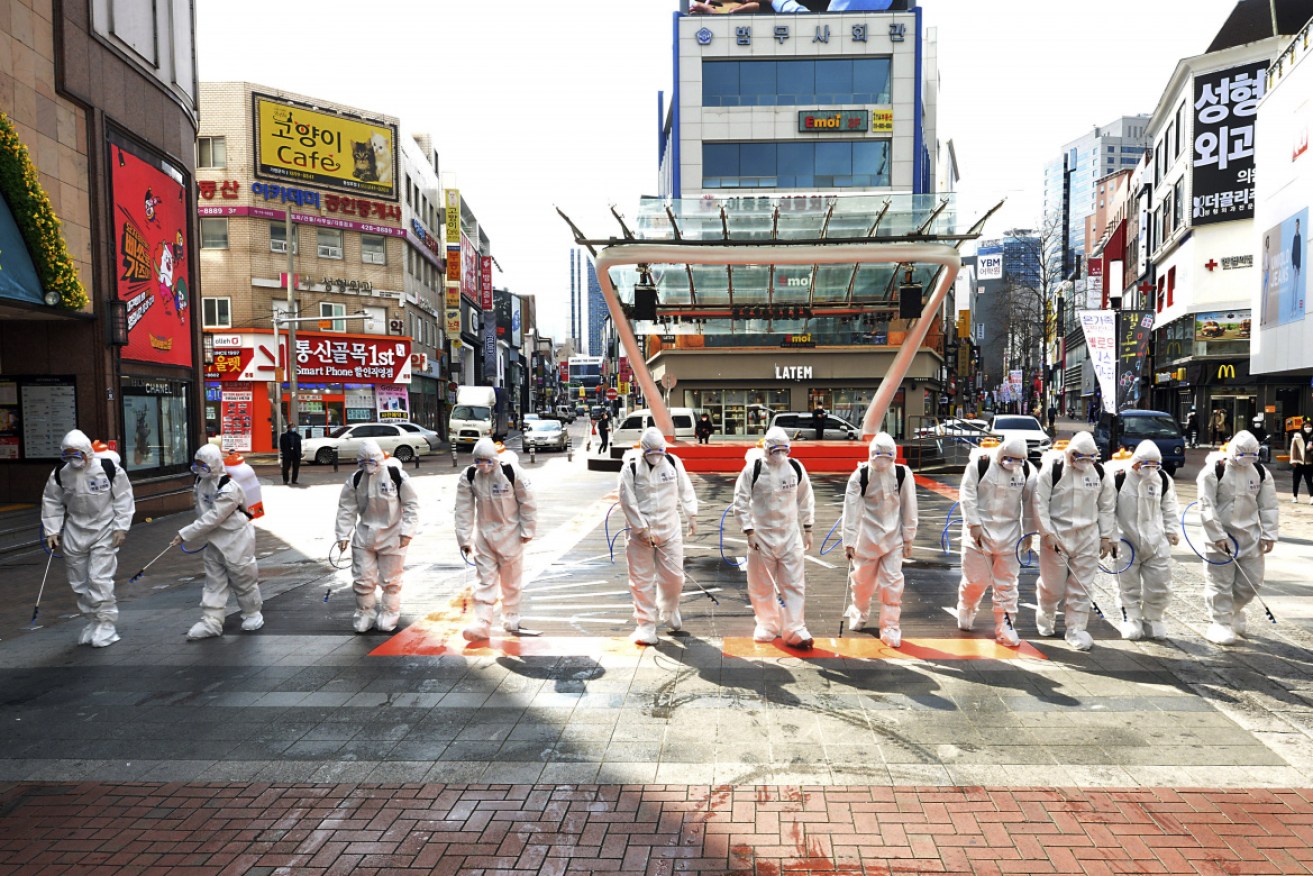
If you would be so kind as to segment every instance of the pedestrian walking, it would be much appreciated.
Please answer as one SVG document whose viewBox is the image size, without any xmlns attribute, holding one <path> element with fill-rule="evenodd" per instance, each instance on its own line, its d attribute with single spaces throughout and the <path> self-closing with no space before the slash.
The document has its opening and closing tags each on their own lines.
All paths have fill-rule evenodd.
<svg viewBox="0 0 1313 876">
<path fill-rule="evenodd" d="M 242 616 L 241 628 L 246 631 L 257 631 L 264 625 L 258 567 L 255 555 L 255 536 L 244 490 L 226 471 L 220 449 L 207 443 L 196 451 L 191 469 L 196 478 L 193 492 L 197 519 L 174 537 L 170 546 L 206 541 L 203 555 L 205 578 L 201 603 L 203 617 L 186 633 L 189 641 L 222 635 L 230 590 L 234 593 Z"/>
<path fill-rule="evenodd" d="M 389 464 L 376 440 L 364 439 L 358 452 L 357 469 L 345 483 L 340 494 L 335 529 L 336 540 L 341 551 L 351 547 L 353 588 L 356 598 L 356 609 L 353 616 L 353 628 L 358 634 L 367 632 L 376 624 L 379 631 L 392 632 L 399 622 L 403 570 L 407 548 L 418 528 L 419 500 L 413 486 L 399 464 Z M 376 610 L 380 588 L 382 592 L 382 611 Z"/>
<path fill-rule="evenodd" d="M 1187 415 L 1186 420 L 1185 429 L 1188 446 L 1192 448 L 1197 448 L 1200 429 L 1200 425 L 1198 415 L 1195 408 L 1191 407 Z"/>
<path fill-rule="evenodd" d="M 1029 552 L 1031 537 L 1022 538 L 1024 532 L 1030 529 L 1033 516 L 1031 503 L 1036 481 L 1034 470 L 1027 460 L 1027 446 L 1024 438 L 1013 436 L 994 448 L 985 450 L 965 467 L 960 489 L 960 509 L 962 514 L 961 563 L 962 572 L 957 605 L 958 627 L 964 631 L 971 631 L 985 589 L 992 589 L 996 641 L 1008 647 L 1019 647 L 1020 640 L 1012 621 L 1017 612 L 1019 563 L 1018 552 Z M 1027 523 L 1023 530 L 1023 517 Z"/>
<path fill-rule="evenodd" d="M 1292 501 L 1298 504 L 1301 479 L 1305 483 L 1311 504 L 1313 504 L 1313 422 L 1305 418 L 1300 429 L 1294 432 L 1291 440 L 1290 461 L 1292 468 Z"/>
<path fill-rule="evenodd" d="M 714 427 L 708 414 L 703 412 L 700 416 L 695 428 L 695 433 L 699 444 L 709 444 L 709 440 L 714 431 Z"/>
<path fill-rule="evenodd" d="M 788 436 L 781 427 L 771 427 L 764 437 L 764 456 L 751 453 L 735 484 L 733 511 L 748 543 L 747 584 L 755 619 L 754 640 L 765 643 L 781 636 L 787 645 L 805 650 L 812 648 L 814 641 L 805 624 L 805 552 L 811 548 L 815 506 L 811 482 L 801 462 L 791 458 Z"/>
<path fill-rule="evenodd" d="M 597 431 L 599 438 L 599 452 L 604 453 L 608 450 L 610 427 L 610 416 L 604 409 L 598 418 L 596 425 Z"/>
<path fill-rule="evenodd" d="M 815 440 L 819 441 L 824 439 L 824 433 L 826 421 L 826 412 L 823 407 L 818 405 L 811 415 L 813 427 L 815 431 Z"/>
<path fill-rule="evenodd" d="M 1221 408 L 1215 408 L 1210 421 L 1211 427 L 1211 443 L 1219 446 L 1226 441 L 1226 437 L 1229 433 L 1228 426 L 1228 418 L 1226 412 Z"/>
<path fill-rule="evenodd" d="M 911 558 L 918 520 L 915 480 L 906 466 L 896 465 L 897 447 L 891 435 L 881 432 L 871 440 L 868 462 L 859 465 L 849 478 L 846 486 L 842 516 L 842 535 L 846 555 L 852 566 L 852 602 L 844 608 L 850 632 L 866 628 L 872 600 L 878 590 L 880 599 L 879 632 L 881 641 L 893 648 L 901 647 L 901 599 L 904 588 L 903 560 Z"/>
<path fill-rule="evenodd" d="M 289 422 L 286 431 L 280 436 L 279 444 L 282 480 L 285 485 L 289 484 L 289 472 L 290 474 L 290 484 L 298 484 L 299 470 L 302 454 L 302 438 L 295 423 Z"/>
<path fill-rule="evenodd" d="M 61 461 L 48 478 L 42 495 L 41 522 L 48 551 L 62 550 L 70 586 L 77 598 L 77 607 L 87 622 L 79 636 L 79 645 L 88 644 L 97 648 L 109 646 L 120 639 L 116 631 L 118 612 L 114 586 L 118 550 L 125 541 L 135 510 L 133 491 L 126 472 L 108 457 L 98 458 L 91 441 L 82 431 L 74 429 L 65 435 L 61 443 Z"/>
<path fill-rule="evenodd" d="M 635 631 L 631 637 L 636 644 L 657 645 L 657 624 L 666 623 L 674 632 L 683 629 L 679 603 L 685 580 L 683 566 L 684 552 L 680 510 L 688 522 L 688 535 L 695 535 L 698 504 L 692 483 L 680 459 L 668 452 L 665 439 L 658 428 L 650 427 L 641 436 L 639 449 L 626 455 L 618 480 L 619 504 L 630 530 L 626 551 L 629 585 L 634 604 Z"/>
<path fill-rule="evenodd" d="M 489 638 L 497 597 L 501 595 L 503 630 L 514 633 L 520 630 L 519 606 L 523 582 L 523 555 L 525 546 L 536 534 L 536 500 L 529 479 L 515 461 L 501 461 L 495 444 L 486 436 L 477 442 L 473 450 L 473 462 L 458 479 L 455 509 L 455 531 L 461 551 L 474 564 L 478 578 L 474 593 L 473 620 L 461 633 L 468 642 Z"/>
<path fill-rule="evenodd" d="M 1273 477 L 1259 461 L 1259 444 L 1251 433 L 1242 429 L 1230 440 L 1225 457 L 1202 469 L 1197 479 L 1198 499 L 1202 522 L 1208 544 L 1205 550 L 1205 602 L 1211 621 L 1205 635 L 1209 641 L 1222 645 L 1234 644 L 1237 636 L 1246 636 L 1247 624 L 1244 611 L 1264 582 L 1265 555 L 1273 549 L 1279 537 L 1279 511 Z"/>
</svg>

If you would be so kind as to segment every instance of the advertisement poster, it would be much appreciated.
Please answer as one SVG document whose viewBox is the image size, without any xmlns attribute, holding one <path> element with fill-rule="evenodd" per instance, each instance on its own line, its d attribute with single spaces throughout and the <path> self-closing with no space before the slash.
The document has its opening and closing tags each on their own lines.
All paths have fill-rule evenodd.
<svg viewBox="0 0 1313 876">
<path fill-rule="evenodd" d="M 1251 310 L 1202 312 L 1195 314 L 1195 331 L 1194 340 L 1199 341 L 1249 340 L 1251 333 Z"/>
<path fill-rule="evenodd" d="M 1260 320 L 1262 326 L 1283 325 L 1304 319 L 1307 288 L 1307 274 L 1302 270 L 1307 253 L 1308 211 L 1306 207 L 1264 232 L 1261 243 L 1262 287 L 1262 306 Z"/>
<path fill-rule="evenodd" d="M 1136 407 L 1141 398 L 1141 380 L 1154 321 L 1153 313 L 1149 311 L 1119 311 L 1117 315 L 1118 327 L 1116 411 Z"/>
<path fill-rule="evenodd" d="M 63 436 L 77 426 L 76 387 L 72 378 L 29 378 L 21 386 L 21 410 L 19 419 L 22 430 L 23 459 L 59 459 Z"/>
<path fill-rule="evenodd" d="M 1086 340 L 1089 358 L 1102 395 L 1104 409 L 1115 414 L 1117 353 L 1116 336 L 1116 314 L 1112 311 L 1086 311 L 1079 311 L 1079 316 Z"/>
<path fill-rule="evenodd" d="M 253 391 L 250 383 L 236 383 L 223 387 L 221 407 L 221 438 L 223 451 L 250 452 L 252 448 L 253 408 Z"/>
<path fill-rule="evenodd" d="M 346 419 L 348 423 L 373 421 L 375 415 L 375 392 L 372 386 L 356 387 L 346 386 L 344 396 Z"/>
<path fill-rule="evenodd" d="M 160 439 L 159 404 L 152 396 L 124 396 L 123 401 L 125 440 L 122 458 L 125 468 L 129 470 L 160 467 L 161 463 L 160 456 Z"/>
<path fill-rule="evenodd" d="M 21 417 L 18 405 L 18 387 L 15 381 L 0 381 L 0 460 L 15 460 L 20 458 L 21 440 Z"/>
<path fill-rule="evenodd" d="M 188 199 L 179 175 L 172 175 L 112 144 L 113 234 L 115 245 L 117 296 L 127 307 L 128 343 L 121 352 L 124 359 L 190 367 L 192 363 L 191 279 L 188 275 L 189 228 Z"/>
<path fill-rule="evenodd" d="M 1003 254 L 1002 245 L 997 242 L 981 244 L 977 251 L 977 280 L 998 280 L 1003 278 Z"/>
<path fill-rule="evenodd" d="M 257 176 L 282 180 L 294 180 L 326 188 L 355 193 L 367 193 L 390 200 L 397 198 L 397 125 L 383 121 L 323 111 L 286 99 L 253 93 L 256 153 L 255 163 Z"/>
<path fill-rule="evenodd" d="M 406 386 L 380 386 L 375 389 L 378 416 L 378 420 L 409 420 L 409 395 Z"/>
<path fill-rule="evenodd" d="M 1193 111 L 1192 224 L 1198 225 L 1254 217 L 1254 176 L 1255 121 L 1259 103 L 1265 92 L 1267 61 L 1262 61 L 1195 76 Z"/>
</svg>

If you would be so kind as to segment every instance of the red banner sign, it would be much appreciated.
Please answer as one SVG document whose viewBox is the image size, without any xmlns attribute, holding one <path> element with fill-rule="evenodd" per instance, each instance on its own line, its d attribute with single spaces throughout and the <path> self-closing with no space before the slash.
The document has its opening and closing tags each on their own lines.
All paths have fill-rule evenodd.
<svg viewBox="0 0 1313 876">
<path fill-rule="evenodd" d="M 481 309 L 486 313 L 492 311 L 494 304 L 494 294 L 492 278 L 492 256 L 480 256 L 481 269 L 480 292 Z"/>
<path fill-rule="evenodd" d="M 412 342 L 410 338 L 298 331 L 297 336 L 297 374 L 299 380 L 314 382 L 389 384 L 409 384 L 412 376 Z M 214 343 L 214 362 L 206 367 L 206 380 L 226 382 L 239 381 L 274 381 L 286 361 L 286 335 L 279 335 L 277 350 L 271 333 L 242 332 L 211 332 Z"/>
</svg>

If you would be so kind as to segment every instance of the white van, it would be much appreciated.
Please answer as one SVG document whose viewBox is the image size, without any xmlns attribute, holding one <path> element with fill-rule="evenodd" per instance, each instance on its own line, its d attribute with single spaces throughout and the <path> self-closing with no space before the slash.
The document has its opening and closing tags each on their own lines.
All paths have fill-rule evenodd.
<svg viewBox="0 0 1313 876">
<path fill-rule="evenodd" d="M 616 421 L 618 425 L 609 437 L 609 451 L 612 459 L 622 459 L 624 454 L 640 441 L 643 432 L 646 428 L 657 425 L 649 409 L 639 409 Z M 669 408 L 674 427 L 676 440 L 691 442 L 695 440 L 695 421 L 698 415 L 693 408 Z"/>
</svg>

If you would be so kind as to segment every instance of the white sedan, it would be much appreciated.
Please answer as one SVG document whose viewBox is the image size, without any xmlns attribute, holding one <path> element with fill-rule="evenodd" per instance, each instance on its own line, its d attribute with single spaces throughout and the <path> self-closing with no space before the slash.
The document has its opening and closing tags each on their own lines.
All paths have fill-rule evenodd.
<svg viewBox="0 0 1313 876">
<path fill-rule="evenodd" d="M 333 460 L 335 451 L 339 460 L 353 465 L 363 439 L 373 438 L 383 450 L 403 462 L 411 461 L 415 456 L 427 455 L 430 451 L 429 443 L 421 433 L 410 432 L 395 424 L 385 423 L 363 423 L 338 428 L 330 436 L 303 441 L 303 461 L 329 465 Z"/>
</svg>

